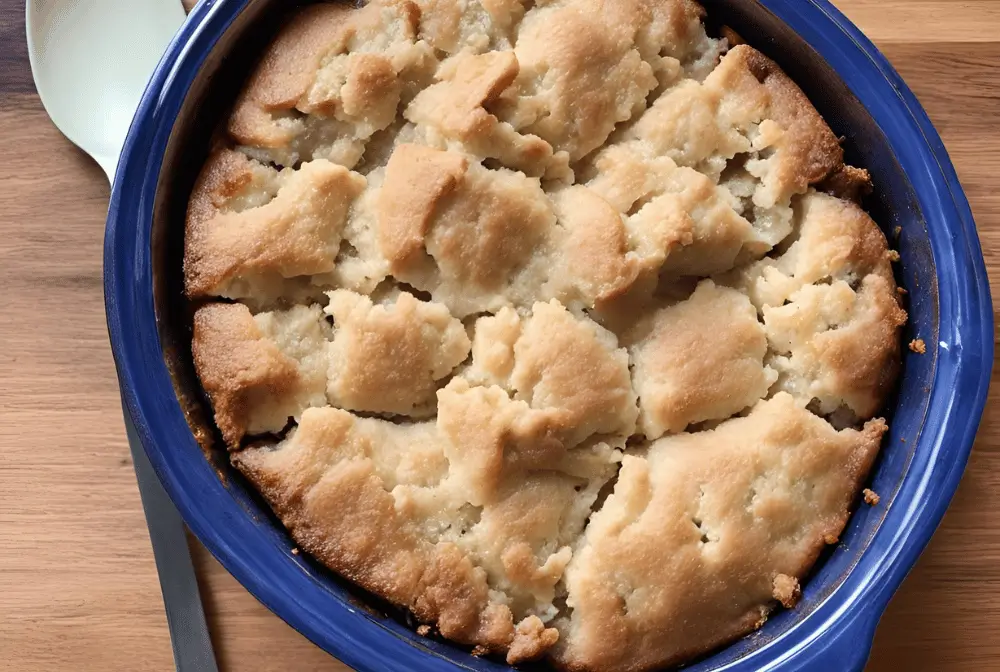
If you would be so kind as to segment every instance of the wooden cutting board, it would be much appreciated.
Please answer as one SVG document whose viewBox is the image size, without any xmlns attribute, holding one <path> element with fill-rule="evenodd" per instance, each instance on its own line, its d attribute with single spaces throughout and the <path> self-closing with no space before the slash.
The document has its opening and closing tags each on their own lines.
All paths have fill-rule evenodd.
<svg viewBox="0 0 1000 672">
<path fill-rule="evenodd" d="M 163 671 L 172 669 L 171 652 L 156 574 L 122 426 L 115 375 L 105 328 L 101 278 L 101 244 L 109 188 L 98 166 L 60 136 L 47 118 L 33 88 L 24 41 L 24 0 L 0 0 L 0 387 L 0 671 Z M 952 671 L 1000 669 L 1000 389 L 995 385 L 969 468 L 944 523 L 881 621 L 869 670 Z M 1000 0 L 839 0 L 838 5 L 877 43 L 919 96 L 944 138 L 972 204 L 991 275 L 1000 275 Z M 197 544 L 193 544 L 221 670 L 244 672 L 346 670 L 262 607 Z"/>
</svg>

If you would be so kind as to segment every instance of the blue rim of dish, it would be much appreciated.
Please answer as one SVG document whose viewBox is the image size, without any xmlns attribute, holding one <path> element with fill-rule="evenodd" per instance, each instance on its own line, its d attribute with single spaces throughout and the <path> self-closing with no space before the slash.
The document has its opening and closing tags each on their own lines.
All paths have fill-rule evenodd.
<svg viewBox="0 0 1000 672">
<path fill-rule="evenodd" d="M 763 5 L 795 31 L 833 67 L 882 128 L 917 194 L 940 277 L 938 363 L 927 414 L 910 473 L 902 482 L 893 504 L 853 570 L 819 607 L 771 641 L 719 670 L 862 669 L 881 613 L 937 527 L 964 471 L 986 400 L 993 358 L 993 315 L 986 270 L 970 208 L 940 138 L 918 101 L 881 53 L 828 0 L 760 0 Z M 195 444 L 162 355 L 154 306 L 151 249 L 152 215 L 162 160 L 181 105 L 206 56 L 250 0 L 202 0 L 181 28 L 149 82 L 126 141 L 113 187 L 106 232 L 104 264 L 105 300 L 111 341 L 125 402 L 158 476 L 195 535 L 254 596 L 307 637 L 357 670 L 440 670 L 458 667 L 419 645 L 411 634 L 390 631 L 349 603 L 322 589 L 295 563 L 274 561 L 272 544 L 262 542 L 258 525 L 227 491 L 210 467 L 193 469 L 180 443 Z"/>
</svg>

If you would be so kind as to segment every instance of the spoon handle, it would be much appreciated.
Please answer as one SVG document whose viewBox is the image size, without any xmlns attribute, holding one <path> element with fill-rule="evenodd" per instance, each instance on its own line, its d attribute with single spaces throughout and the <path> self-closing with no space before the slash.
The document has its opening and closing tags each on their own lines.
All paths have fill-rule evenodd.
<svg viewBox="0 0 1000 672">
<path fill-rule="evenodd" d="M 127 434 L 163 597 L 175 664 L 177 672 L 217 672 L 217 667 L 202 605 L 196 576 L 182 519 L 158 479 L 141 444 L 129 412 L 123 405 L 123 411 Z"/>
</svg>

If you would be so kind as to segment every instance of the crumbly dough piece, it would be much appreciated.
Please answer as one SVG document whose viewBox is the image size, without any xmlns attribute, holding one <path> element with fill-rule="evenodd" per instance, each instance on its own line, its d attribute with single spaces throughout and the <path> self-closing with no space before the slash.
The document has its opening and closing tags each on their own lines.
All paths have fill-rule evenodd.
<svg viewBox="0 0 1000 672">
<path fill-rule="evenodd" d="M 854 203 L 812 191 L 797 204 L 798 238 L 779 257 L 763 259 L 737 274 L 737 284 L 743 287 L 762 313 L 773 356 L 770 363 L 780 373 L 778 387 L 807 402 L 818 400 L 818 412 L 828 415 L 845 408 L 857 418 L 867 418 L 876 412 L 896 381 L 900 358 L 899 329 L 908 317 L 899 305 L 885 237 L 868 215 Z"/>
<path fill-rule="evenodd" d="M 606 467 L 601 478 L 586 480 L 553 471 L 537 471 L 526 474 L 513 473 L 502 481 L 493 501 L 483 509 L 480 520 L 461 538 L 459 545 L 486 571 L 491 585 L 509 595 L 509 605 L 514 613 L 537 616 L 545 623 L 550 623 L 559 610 L 552 604 L 556 594 L 556 584 L 563 578 L 566 567 L 572 556 L 572 547 L 583 530 L 599 491 L 614 472 Z"/>
<path fill-rule="evenodd" d="M 193 297 L 216 296 L 240 298 L 280 294 L 283 280 L 333 271 L 350 205 L 366 185 L 365 178 L 323 159 L 304 164 L 298 169 L 278 172 L 260 165 L 234 151 L 224 150 L 210 157 L 194 189 L 187 217 L 184 267 L 186 292 Z"/>
<path fill-rule="evenodd" d="M 367 188 L 354 202 L 344 227 L 342 242 L 334 263 L 333 270 L 328 273 L 310 277 L 310 285 L 324 289 L 341 288 L 370 296 L 389 275 L 389 264 L 382 254 L 377 241 L 377 224 L 376 219 L 378 196 L 384 176 L 384 168 L 379 167 L 366 174 Z"/>
<path fill-rule="evenodd" d="M 566 572 L 570 616 L 554 622 L 561 634 L 553 653 L 558 664 L 572 669 L 645 670 L 669 666 L 759 627 L 773 607 L 774 580 L 779 574 L 802 579 L 825 545 L 836 540 L 847 522 L 851 502 L 875 458 L 886 426 L 882 420 L 870 420 L 862 430 L 834 430 L 827 422 L 804 409 L 787 394 L 759 403 L 747 417 L 728 420 L 713 430 L 665 437 L 653 443 L 644 457 L 626 456 L 612 495 L 592 518 Z"/>
<path fill-rule="evenodd" d="M 898 304 L 893 285 L 882 276 L 872 274 L 864 278 L 857 292 L 845 282 L 838 280 L 829 285 L 808 285 L 791 296 L 788 305 L 764 308 L 763 315 L 769 342 L 775 354 L 770 363 L 779 373 L 778 387 L 805 401 L 818 400 L 819 413 L 830 414 L 845 406 L 858 418 L 868 417 L 877 411 L 895 383 L 900 361 L 899 327 L 905 324 L 907 316 Z"/>
<path fill-rule="evenodd" d="M 707 177 L 689 168 L 667 168 L 649 199 L 629 220 L 629 227 L 635 237 L 643 242 L 644 256 L 658 263 L 660 273 L 675 276 L 703 276 L 731 269 L 735 264 L 741 251 L 755 236 L 753 227 L 733 209 L 731 199 L 724 189 L 719 188 Z"/>
<path fill-rule="evenodd" d="M 512 464 L 519 471 L 552 461 L 555 456 L 565 452 L 565 446 L 558 434 L 564 425 L 558 414 L 531 409 L 527 402 L 511 399 L 508 392 L 498 387 L 471 386 L 464 378 L 456 378 L 438 393 L 438 425 L 447 440 L 444 450 L 456 479 L 463 484 L 466 499 L 474 506 L 481 506 L 495 497 L 507 464 Z"/>
<path fill-rule="evenodd" d="M 405 143 L 397 147 L 389 160 L 378 206 L 378 240 L 383 256 L 389 261 L 391 273 L 398 279 L 431 294 L 435 300 L 445 304 L 455 316 L 463 317 L 476 312 L 494 311 L 511 303 L 523 305 L 541 283 L 540 276 L 546 271 L 543 257 L 536 253 L 553 225 L 554 215 L 538 181 L 508 170 L 488 170 L 458 154 Z"/>
<path fill-rule="evenodd" d="M 512 399 L 507 391 L 498 386 L 473 386 L 463 378 L 456 378 L 438 393 L 438 425 L 447 440 L 444 450 L 452 466 L 452 472 L 460 483 L 465 501 L 476 506 L 484 505 L 495 498 L 503 480 L 515 474 L 533 471 L 556 471 L 585 480 L 605 480 L 613 474 L 608 467 L 618 462 L 618 451 L 605 441 L 592 440 L 582 444 L 567 412 L 557 408 L 535 409 L 521 399 Z"/>
<path fill-rule="evenodd" d="M 486 386 L 498 386 L 509 390 L 509 380 L 514 364 L 514 346 L 521 334 L 522 320 L 517 311 L 509 307 L 504 307 L 495 314 L 477 319 L 474 326 L 472 344 L 472 362 L 460 375 L 473 385 Z"/>
<path fill-rule="evenodd" d="M 790 609 L 795 607 L 801 596 L 801 589 L 798 579 L 784 574 L 779 574 L 775 576 L 773 583 L 773 597 L 783 606 Z"/>
<path fill-rule="evenodd" d="M 768 306 L 780 306 L 796 292 L 808 284 L 841 280 L 856 287 L 866 276 L 873 274 L 882 277 L 892 285 L 892 271 L 885 236 L 871 218 L 857 204 L 811 190 L 796 203 L 795 214 L 797 238 L 782 254 L 760 260 L 741 270 L 736 276 L 737 285 L 746 292 L 758 309 Z"/>
<path fill-rule="evenodd" d="M 603 306 L 626 293 L 656 270 L 660 240 L 652 227 L 629 228 L 621 213 L 593 190 L 577 185 L 552 194 L 552 199 L 558 223 L 552 234 L 553 248 L 552 272 L 542 294 L 556 298 L 564 305 L 586 309 Z"/>
<path fill-rule="evenodd" d="M 252 156 L 287 167 L 319 157 L 351 168 L 359 161 L 373 133 L 391 126 L 407 89 L 420 88 L 437 65 L 430 45 L 416 39 L 420 10 L 411 0 L 373 0 L 359 10 L 344 2 L 314 4 L 297 11 L 266 52 L 236 104 L 228 125 L 229 134 Z"/>
<path fill-rule="evenodd" d="M 759 181 L 751 200 L 756 211 L 765 215 L 770 207 L 787 205 L 792 195 L 804 193 L 809 185 L 817 183 L 839 171 L 843 165 L 843 152 L 837 138 L 802 92 L 773 61 L 745 44 L 732 49 L 707 79 L 705 85 L 723 92 L 720 117 L 730 127 L 750 129 L 748 133 L 750 158 L 745 165 L 745 171 Z"/>
<path fill-rule="evenodd" d="M 743 247 L 748 255 L 758 258 L 791 233 L 791 198 L 836 172 L 843 165 L 842 151 L 836 138 L 799 89 L 770 60 L 744 44 L 730 50 L 702 84 L 689 78 L 668 89 L 624 134 L 622 140 L 603 149 L 594 159 L 589 185 L 626 212 L 663 191 L 661 179 L 679 174 L 676 167 L 693 168 L 725 187 L 729 197 L 728 207 L 735 210 L 722 227 L 716 226 L 738 251 Z M 728 252 L 708 250 L 699 259 L 718 259 L 732 267 L 735 257 L 731 246 Z M 707 272 L 695 265 L 689 269 L 701 274 L 725 270 L 724 266 Z M 753 219 L 752 229 L 744 216 Z"/>
<path fill-rule="evenodd" d="M 449 375 L 467 357 L 471 344 L 462 324 L 441 304 L 420 301 L 404 291 L 389 305 L 375 305 L 370 298 L 345 290 L 331 292 L 326 312 L 334 319 L 334 336 L 329 348 L 329 383 L 327 392 L 332 405 L 351 410 L 421 417 L 433 414 L 438 382 Z"/>
<path fill-rule="evenodd" d="M 615 335 L 588 318 L 575 316 L 554 300 L 547 303 L 535 303 L 531 316 L 524 321 L 521 332 L 513 346 L 513 364 L 508 385 L 518 399 L 523 399 L 534 409 L 550 409 L 558 412 L 567 430 L 568 444 L 575 445 L 594 435 L 632 435 L 637 415 L 636 397 L 629 374 L 627 351 L 619 347 Z"/>
<path fill-rule="evenodd" d="M 517 27 L 524 14 L 525 0 L 415 0 L 421 9 L 420 36 L 435 48 L 448 54 L 463 52 L 476 53 L 511 48 Z"/>
<path fill-rule="evenodd" d="M 495 51 L 483 54 L 461 53 L 443 62 L 436 75 L 438 82 L 419 93 L 404 113 L 405 118 L 416 125 L 414 133 L 423 143 L 442 149 L 451 149 L 469 154 L 480 159 L 495 159 L 502 165 L 534 177 L 571 175 L 568 165 L 568 155 L 561 153 L 555 157 L 551 144 L 534 135 L 518 133 L 509 123 L 501 122 L 487 109 L 515 79 L 520 68 L 513 51 Z"/>
<path fill-rule="evenodd" d="M 660 85 L 656 75 L 663 72 L 665 79 L 680 72 L 680 62 L 700 50 L 712 50 L 700 22 L 701 8 L 686 0 L 618 0 L 565 0 L 543 4 L 527 14 L 521 24 L 514 50 L 521 69 L 515 84 L 495 104 L 499 116 L 519 130 L 540 136 L 558 151 L 566 151 L 574 162 L 603 144 L 618 123 L 626 121 L 644 109 L 646 96 Z"/>
<path fill-rule="evenodd" d="M 515 49 L 520 71 L 516 85 L 496 105 L 499 116 L 520 131 L 537 135 L 550 143 L 558 151 L 565 151 L 574 162 L 601 145 L 619 122 L 625 121 L 643 107 L 646 95 L 656 87 L 657 81 L 650 65 L 642 60 L 639 52 L 602 22 L 600 17 L 583 11 L 581 2 L 548 4 L 530 12 L 522 24 Z"/>
<path fill-rule="evenodd" d="M 778 373 L 763 364 L 768 344 L 763 325 L 757 320 L 756 311 L 745 295 L 733 289 L 718 286 L 710 280 L 703 280 L 689 299 L 657 311 L 638 330 L 645 333 L 631 348 L 634 384 L 639 397 L 640 418 L 639 428 L 648 440 L 657 439 L 665 433 L 680 432 L 693 423 L 727 418 L 754 404 L 765 396 Z"/>
<path fill-rule="evenodd" d="M 603 150 L 594 161 L 597 173 L 586 185 L 620 211 L 629 213 L 626 222 L 630 238 L 649 271 L 674 276 L 704 276 L 732 269 L 740 259 L 742 250 L 759 238 L 755 229 L 738 211 L 738 202 L 728 190 L 719 186 L 708 177 L 689 167 L 678 166 L 669 156 L 661 155 L 650 158 L 638 143 L 626 143 Z"/>
<path fill-rule="evenodd" d="M 199 308 L 195 313 L 192 341 L 192 351 L 196 372 L 212 402 L 216 422 L 227 445 L 236 449 L 244 436 L 279 431 L 307 407 L 326 405 L 325 389 L 326 385 L 325 335 L 322 330 L 320 308 L 297 306 L 288 311 L 253 315 L 244 305 L 212 303 Z"/>
</svg>

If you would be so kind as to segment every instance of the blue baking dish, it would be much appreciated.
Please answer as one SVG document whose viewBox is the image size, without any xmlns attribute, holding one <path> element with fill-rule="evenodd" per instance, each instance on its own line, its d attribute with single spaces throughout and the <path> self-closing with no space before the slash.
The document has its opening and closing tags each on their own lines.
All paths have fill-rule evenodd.
<svg viewBox="0 0 1000 672">
<path fill-rule="evenodd" d="M 971 212 L 941 140 L 914 96 L 876 48 L 827 1 L 818 0 L 703 0 L 711 20 L 729 26 L 777 62 L 799 83 L 844 141 L 848 161 L 871 171 L 876 189 L 867 206 L 902 255 L 897 279 L 907 290 L 911 320 L 904 338 L 922 338 L 929 348 L 923 356 L 906 351 L 899 390 L 886 412 L 892 428 L 869 483 L 883 498 L 877 507 L 859 507 L 838 545 L 819 562 L 796 609 L 777 613 L 762 630 L 692 664 L 690 670 L 861 670 L 867 658 L 876 625 L 889 599 L 931 537 L 955 491 L 967 461 L 986 400 L 993 358 L 993 318 L 985 267 Z M 157 69 L 142 100 L 126 142 L 113 189 L 106 233 L 104 276 L 109 332 L 124 398 L 154 468 L 194 534 L 249 591 L 301 633 L 352 667 L 367 671 L 504 670 L 506 665 L 474 657 L 458 646 L 417 636 L 403 616 L 304 557 L 292 554 L 293 542 L 267 507 L 220 455 L 204 451 L 195 436 L 210 429 L 189 361 L 190 317 L 179 284 L 184 205 L 213 130 L 275 20 L 280 2 L 245 0 L 202 0 L 178 34 Z"/>
</svg>

